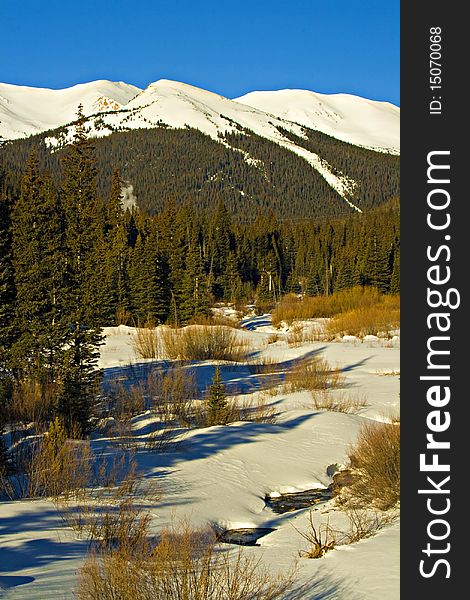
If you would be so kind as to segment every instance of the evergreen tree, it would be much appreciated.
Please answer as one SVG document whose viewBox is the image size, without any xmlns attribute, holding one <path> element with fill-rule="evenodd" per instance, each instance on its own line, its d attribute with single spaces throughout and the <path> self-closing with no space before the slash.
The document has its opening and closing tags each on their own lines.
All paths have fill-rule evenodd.
<svg viewBox="0 0 470 600">
<path fill-rule="evenodd" d="M 115 169 L 112 176 L 111 190 L 107 207 L 106 240 L 106 244 L 110 285 L 110 305 L 106 314 L 106 321 L 117 320 L 118 324 L 125 320 L 130 306 L 130 296 L 128 270 L 129 270 L 130 244 L 128 224 L 132 218 L 130 214 L 125 215 L 122 204 L 122 192 L 123 182 L 119 170 Z"/>
<path fill-rule="evenodd" d="M 15 337 L 15 332 L 13 320 L 15 308 L 15 292 L 12 259 L 12 246 L 10 230 L 10 203 L 6 196 L 2 173 L 0 171 L 0 377 L 6 372 L 9 359 L 9 352 Z"/>
<path fill-rule="evenodd" d="M 390 292 L 393 294 L 400 294 L 400 250 L 398 246 L 394 251 L 393 258 L 393 268 L 390 283 Z"/>
<path fill-rule="evenodd" d="M 23 179 L 21 193 L 12 212 L 13 255 L 15 278 L 16 300 L 15 325 L 19 336 L 12 349 L 12 360 L 18 375 L 34 379 L 39 383 L 51 382 L 55 380 L 60 369 L 61 349 L 66 341 L 67 332 L 63 320 L 63 286 L 64 264 L 61 253 L 62 241 L 61 216 L 56 193 L 49 175 L 40 173 L 37 155 L 34 151 L 31 156 Z"/>
<path fill-rule="evenodd" d="M 12 388 L 10 350 L 16 336 L 14 325 L 15 290 L 14 285 L 10 229 L 10 211 L 2 175 L 0 171 L 0 474 L 6 467 L 6 453 L 2 436 L 7 416 L 7 407 L 11 399 Z"/>
<path fill-rule="evenodd" d="M 343 257 L 341 265 L 340 265 L 334 286 L 334 292 L 353 287 L 354 281 L 353 274 L 349 262 L 346 257 Z"/>
<path fill-rule="evenodd" d="M 206 276 L 204 271 L 200 248 L 195 235 L 190 244 L 184 273 L 182 279 L 180 312 L 182 321 L 187 322 L 195 317 L 208 315 L 209 309 L 209 299 Z"/>
<path fill-rule="evenodd" d="M 375 233 L 369 237 L 365 259 L 365 267 L 364 271 L 365 275 L 365 281 L 366 285 L 370 285 L 377 288 L 385 294 L 389 289 L 390 283 L 390 273 L 388 260 L 388 256 L 382 246 L 381 242 Z"/>
<path fill-rule="evenodd" d="M 84 436 L 89 430 L 97 381 L 100 375 L 96 369 L 99 346 L 102 342 L 102 334 L 100 326 L 101 309 L 94 275 L 99 267 L 95 252 L 104 228 L 102 206 L 96 197 L 96 172 L 93 147 L 86 134 L 85 121 L 81 106 L 79 110 L 74 140 L 63 160 L 64 173 L 61 192 L 65 230 L 63 253 L 66 261 L 66 312 L 69 330 L 68 344 L 64 352 L 63 389 L 59 404 L 59 412 L 69 433 L 79 432 Z"/>
<path fill-rule="evenodd" d="M 130 279 L 131 299 L 133 314 L 137 321 L 143 323 L 149 322 L 155 324 L 165 321 L 169 310 L 168 277 L 168 269 L 165 258 L 159 250 L 158 237 L 158 232 L 153 230 L 146 236 L 139 236 L 132 255 L 130 270 Z"/>
<path fill-rule="evenodd" d="M 207 398 L 207 405 L 209 421 L 210 425 L 225 424 L 227 417 L 227 403 L 225 386 L 221 378 L 220 367 L 216 365 L 214 376 L 211 385 L 209 386 Z"/>
</svg>

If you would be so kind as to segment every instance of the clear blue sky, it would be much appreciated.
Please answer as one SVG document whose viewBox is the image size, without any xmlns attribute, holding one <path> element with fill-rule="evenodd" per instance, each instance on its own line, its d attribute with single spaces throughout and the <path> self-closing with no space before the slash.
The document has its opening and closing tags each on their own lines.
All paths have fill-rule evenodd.
<svg viewBox="0 0 470 600">
<path fill-rule="evenodd" d="M 160 78 L 176 79 L 232 97 L 257 89 L 303 88 L 326 93 L 346 92 L 399 104 L 399 0 L 254 0 L 250 1 L 202 0 L 0 0 L 0 81 L 17 84 L 58 88 L 95 79 L 122 80 L 142 87 Z"/>
</svg>

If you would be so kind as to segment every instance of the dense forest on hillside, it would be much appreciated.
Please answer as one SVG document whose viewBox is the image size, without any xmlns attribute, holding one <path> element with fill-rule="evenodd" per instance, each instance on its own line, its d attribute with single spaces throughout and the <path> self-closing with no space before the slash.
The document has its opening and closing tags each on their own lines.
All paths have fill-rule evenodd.
<svg viewBox="0 0 470 600">
<path fill-rule="evenodd" d="M 306 160 L 274 142 L 262 138 L 246 130 L 236 134 L 229 134 L 219 143 L 208 136 L 194 129 L 172 129 L 163 127 L 155 129 L 116 132 L 109 136 L 94 140 L 96 161 L 98 170 L 97 189 L 101 198 L 109 197 L 111 174 L 114 168 L 118 168 L 124 181 L 131 185 L 139 207 L 150 214 L 160 213 L 170 200 L 175 199 L 177 206 L 190 202 L 196 211 L 210 209 L 222 201 L 235 220 L 246 221 L 255 219 L 258 213 L 273 210 L 277 217 L 282 220 L 324 217 L 335 217 L 352 213 L 353 209 Z M 342 142 L 319 132 L 305 130 L 309 137 L 304 139 L 282 130 L 283 135 L 303 147 L 318 154 L 335 174 L 347 176 L 358 183 L 350 198 L 364 210 L 380 204 L 399 194 L 399 157 L 371 151 Z M 14 188 L 19 191 L 21 175 L 33 147 L 37 148 L 41 168 L 49 171 L 58 186 L 61 176 L 61 159 L 66 150 L 51 152 L 43 140 L 53 135 L 61 137 L 59 131 L 9 143 L 0 147 L 0 159 Z"/>
</svg>

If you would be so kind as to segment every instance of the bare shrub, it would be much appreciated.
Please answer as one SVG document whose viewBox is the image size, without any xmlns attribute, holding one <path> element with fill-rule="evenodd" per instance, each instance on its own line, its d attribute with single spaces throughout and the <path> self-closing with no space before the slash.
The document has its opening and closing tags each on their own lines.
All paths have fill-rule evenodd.
<svg viewBox="0 0 470 600">
<path fill-rule="evenodd" d="M 229 317 L 219 313 L 215 313 L 208 316 L 201 316 L 195 317 L 188 323 L 191 325 L 219 326 L 227 327 L 237 329 L 239 328 L 239 322 L 237 319 Z"/>
<path fill-rule="evenodd" d="M 195 327 L 188 327 L 183 330 L 185 359 L 190 360 L 206 360 L 239 361 L 245 358 L 248 350 L 249 345 L 245 341 L 240 338 L 234 330 L 226 327 L 216 326 L 199 326 Z"/>
<path fill-rule="evenodd" d="M 68 439 L 64 426 L 57 419 L 50 426 L 49 431 L 44 435 L 40 435 L 28 438 L 16 443 L 9 451 L 9 457 L 12 467 L 12 473 L 4 474 L 0 481 L 1 492 L 12 499 L 46 497 L 75 496 L 90 483 L 92 472 L 92 452 L 88 441 Z"/>
<path fill-rule="evenodd" d="M 327 390 L 311 390 L 313 408 L 320 411 L 321 409 L 333 412 L 339 412 L 347 414 L 354 414 L 358 412 L 369 405 L 365 397 L 361 395 L 353 395 L 343 392 L 333 395 Z"/>
<path fill-rule="evenodd" d="M 175 428 L 170 426 L 160 428 L 151 433 L 148 437 L 145 446 L 146 450 L 156 453 L 165 454 L 163 453 L 173 452 L 181 441 L 181 432 Z"/>
<path fill-rule="evenodd" d="M 247 361 L 246 365 L 251 374 L 257 374 L 272 375 L 278 373 L 282 370 L 282 364 L 278 360 L 271 356 L 261 356 L 263 357 L 256 356 Z"/>
<path fill-rule="evenodd" d="M 93 474 L 88 486 L 83 488 L 80 494 L 73 496 L 59 495 L 54 501 L 61 517 L 66 524 L 88 541 L 99 540 L 103 546 L 133 540 L 143 540 L 147 534 L 150 517 L 146 508 L 150 502 L 156 502 L 161 498 L 160 490 L 157 485 L 142 480 L 137 472 L 136 461 L 124 453 L 110 461 L 101 461 Z"/>
<path fill-rule="evenodd" d="M 347 507 L 345 511 L 349 521 L 349 530 L 342 533 L 342 544 L 350 544 L 355 543 L 363 539 L 371 537 L 377 533 L 378 531 L 391 524 L 397 519 L 398 514 L 393 512 L 392 513 L 366 509 L 362 509 L 355 507 Z"/>
<path fill-rule="evenodd" d="M 308 558 L 320 558 L 335 547 L 337 543 L 337 531 L 330 527 L 328 519 L 326 523 L 321 523 L 317 526 L 315 525 L 312 510 L 309 510 L 308 525 L 306 531 L 301 531 L 294 527 L 304 540 L 308 542 L 309 546 L 307 550 L 303 550 L 299 552 L 300 556 Z"/>
<path fill-rule="evenodd" d="M 261 564 L 259 559 L 245 556 L 241 548 L 235 556 L 219 549 L 213 531 L 193 529 L 186 521 L 162 530 L 158 543 L 139 544 L 130 546 L 124 542 L 115 548 L 102 548 L 89 554 L 79 574 L 77 593 L 79 600 L 148 600 L 160 598 L 167 600 L 269 600 L 287 597 L 294 582 L 294 571 L 273 576 Z"/>
<path fill-rule="evenodd" d="M 285 380 L 286 392 L 291 393 L 306 390 L 311 391 L 341 388 L 344 384 L 344 376 L 339 368 L 333 369 L 326 360 L 317 358 L 300 360 L 286 375 Z"/>
<path fill-rule="evenodd" d="M 267 392 L 259 392 L 253 401 L 245 401 L 241 407 L 239 420 L 246 421 L 251 421 L 259 423 L 274 423 L 276 420 L 276 411 L 270 402 L 270 394 Z"/>
<path fill-rule="evenodd" d="M 162 333 L 162 339 L 165 356 L 171 359 L 196 360 L 240 361 L 245 358 L 249 350 L 249 343 L 238 335 L 236 330 L 225 326 L 195 325 L 179 329 L 166 328 Z"/>
<path fill-rule="evenodd" d="M 161 337 L 158 329 L 150 323 L 148 323 L 143 326 L 137 326 L 136 333 L 131 336 L 131 344 L 137 356 L 144 359 L 154 359 L 161 358 L 163 354 L 163 346 Z"/>
<path fill-rule="evenodd" d="M 147 381 L 142 381 L 137 384 L 127 385 L 121 381 L 111 383 L 109 387 L 108 394 L 111 405 L 110 410 L 113 416 L 117 419 L 123 422 L 127 422 L 133 417 L 143 412 L 146 406 L 146 402 L 149 398 L 149 393 L 152 388 L 152 374 L 149 374 Z"/>
<path fill-rule="evenodd" d="M 198 394 L 196 378 L 194 371 L 181 367 L 172 367 L 158 374 L 156 384 L 157 394 L 155 398 L 155 408 L 159 413 L 162 420 L 168 421 L 176 417 L 181 426 L 188 426 L 190 421 L 190 415 L 192 402 L 196 398 Z"/>
<path fill-rule="evenodd" d="M 353 482 L 349 489 L 351 501 L 359 506 L 375 506 L 380 509 L 384 510 L 394 506 L 399 501 L 400 495 L 400 426 L 398 421 L 390 423 L 367 423 L 362 427 L 355 445 L 349 451 L 349 456 L 353 478 Z"/>
</svg>

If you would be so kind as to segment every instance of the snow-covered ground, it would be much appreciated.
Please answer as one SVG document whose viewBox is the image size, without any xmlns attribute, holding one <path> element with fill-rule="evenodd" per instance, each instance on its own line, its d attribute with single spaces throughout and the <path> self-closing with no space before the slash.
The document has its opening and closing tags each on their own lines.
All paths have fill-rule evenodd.
<svg viewBox="0 0 470 600">
<path fill-rule="evenodd" d="M 278 414 L 275 423 L 238 422 L 230 425 L 188 430 L 181 444 L 172 452 L 161 454 L 144 451 L 136 452 L 139 468 L 147 479 L 158 481 L 163 498 L 152 506 L 153 527 L 158 528 L 180 517 L 188 517 L 196 525 L 215 524 L 223 528 L 261 527 L 276 529 L 259 540 L 260 547 L 246 547 L 245 551 L 260 557 L 273 571 L 288 568 L 306 546 L 296 529 L 306 530 L 308 509 L 277 515 L 263 502 L 266 494 L 299 491 L 330 485 L 332 471 L 347 462 L 347 452 L 365 419 L 383 420 L 399 411 L 399 342 L 374 339 L 330 343 L 316 342 L 288 347 L 285 333 L 274 329 L 266 315 L 245 320 L 241 334 L 252 342 L 253 361 L 277 361 L 285 371 L 304 355 L 317 355 L 343 370 L 346 393 L 361 396 L 369 404 L 355 415 L 314 410 L 308 392 L 286 393 L 280 386 L 279 393 L 268 397 Z M 20 599 L 71 598 L 76 575 L 86 551 L 86 544 L 64 527 L 51 502 L 41 501 L 4 502 L 0 506 L 0 587 L 6 598 Z M 396 600 L 399 596 L 399 524 L 394 523 L 370 538 L 348 546 L 341 546 L 317 560 L 299 559 L 299 581 L 311 583 L 310 598 L 330 598 L 340 600 Z M 134 373 L 149 366 L 136 358 L 131 342 L 132 328 L 107 328 L 100 361 L 108 381 L 132 368 Z M 263 378 L 244 366 L 222 365 L 222 375 L 228 390 L 239 390 L 239 401 L 262 393 Z M 214 372 L 214 363 L 202 362 L 191 365 L 200 387 L 204 388 Z M 145 414 L 133 419 L 135 436 L 144 435 L 151 416 Z M 341 518 L 328 502 L 318 507 L 318 518 Z M 104 438 L 96 437 L 93 443 L 97 447 L 112 443 Z M 276 331 L 279 340 L 272 341 Z"/>
</svg>

